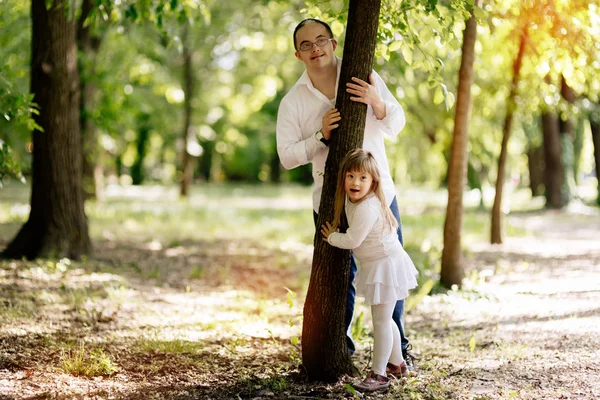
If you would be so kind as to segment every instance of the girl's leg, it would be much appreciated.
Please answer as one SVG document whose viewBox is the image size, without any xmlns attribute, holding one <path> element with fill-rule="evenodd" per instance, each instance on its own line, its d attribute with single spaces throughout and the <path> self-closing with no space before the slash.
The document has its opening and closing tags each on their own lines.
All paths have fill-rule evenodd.
<svg viewBox="0 0 600 400">
<path fill-rule="evenodd" d="M 392 328 L 393 323 L 392 318 L 392 314 L 395 306 L 395 302 L 391 303 L 381 304 L 371 306 L 373 325 L 374 343 L 372 371 L 379 375 L 386 376 L 386 366 L 392 354 L 392 351 L 395 344 L 399 345 L 399 333 L 397 326 L 395 332 L 398 338 L 394 338 L 394 332 Z M 401 358 L 401 350 L 400 355 Z"/>
<path fill-rule="evenodd" d="M 399 365 L 403 363 L 404 359 L 402 354 L 401 341 L 401 336 L 398 327 L 392 319 L 390 322 L 393 338 L 393 344 L 391 354 L 388 362 L 394 365 Z"/>
</svg>

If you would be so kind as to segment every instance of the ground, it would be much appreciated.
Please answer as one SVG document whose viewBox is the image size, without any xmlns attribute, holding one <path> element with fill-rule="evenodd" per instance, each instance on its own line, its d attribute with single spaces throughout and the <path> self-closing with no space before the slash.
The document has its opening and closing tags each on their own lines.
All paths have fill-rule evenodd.
<svg viewBox="0 0 600 400">
<path fill-rule="evenodd" d="M 302 304 L 310 269 L 311 246 L 294 243 L 267 247 L 262 240 L 214 238 L 177 239 L 171 242 L 126 238 L 105 231 L 94 238 L 94 254 L 86 260 L 0 260 L 0 399 L 338 399 L 359 397 L 348 388 L 358 377 L 345 377 L 334 383 L 307 382 L 302 373 L 299 343 Z M 516 237 L 506 236 L 504 245 L 488 245 L 486 237 L 470 242 L 464 254 L 467 276 L 462 290 L 442 291 L 435 286 L 432 294 L 422 297 L 416 291 L 405 320 L 416 356 L 419 375 L 403 383 L 397 381 L 389 391 L 362 398 L 434 399 L 600 399 L 600 239 L 600 212 L 583 205 L 560 211 L 530 211 L 509 213 L 508 224 L 529 233 Z M 359 347 L 354 363 L 363 371 L 368 369 L 371 342 L 368 310 L 359 304 L 353 328 Z M 4 247 L 20 222 L 5 222 L 0 247 Z"/>
</svg>

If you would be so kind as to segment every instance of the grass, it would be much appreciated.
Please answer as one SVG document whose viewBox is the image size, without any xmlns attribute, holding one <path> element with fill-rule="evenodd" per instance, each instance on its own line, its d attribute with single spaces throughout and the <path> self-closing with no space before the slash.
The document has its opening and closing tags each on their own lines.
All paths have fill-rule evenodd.
<svg viewBox="0 0 600 400">
<path fill-rule="evenodd" d="M 180 354 L 193 354 L 198 352 L 203 347 L 201 343 L 191 341 L 179 338 L 168 340 L 162 340 L 155 335 L 152 337 L 145 337 L 139 340 L 135 346 L 139 351 L 146 352 Z"/>
<path fill-rule="evenodd" d="M 77 348 L 66 350 L 61 357 L 59 369 L 63 372 L 77 376 L 93 377 L 102 376 L 110 376 L 116 373 L 119 369 L 112 361 L 109 356 L 105 354 L 103 350 L 99 348 L 93 348 L 88 351 L 82 341 Z"/>
<path fill-rule="evenodd" d="M 290 393 L 344 399 L 353 394 L 340 383 L 330 386 L 310 385 L 299 378 L 302 307 L 308 281 L 314 231 L 310 188 L 298 186 L 195 185 L 188 200 L 178 200 L 177 189 L 156 186 L 130 187 L 108 187 L 106 202 L 86 202 L 95 254 L 81 261 L 51 259 L 0 261 L 0 320 L 8 322 L 0 327 L 0 355 L 4 350 L 17 365 L 33 365 L 35 370 L 56 371 L 83 378 L 105 376 L 112 378 L 92 380 L 97 385 L 119 384 L 131 391 L 139 390 L 138 398 L 149 398 L 148 390 L 164 390 L 156 398 L 175 398 L 175 391 L 188 391 L 191 398 L 229 398 L 280 397 Z M 481 331 L 471 326 L 464 329 L 435 311 L 425 322 L 408 326 L 409 336 L 418 349 L 435 356 L 435 363 L 423 358 L 419 365 L 425 377 L 394 388 L 379 398 L 452 399 L 460 385 L 469 386 L 473 377 L 453 366 L 455 359 L 459 364 L 491 353 L 516 361 L 530 358 L 522 345 L 496 340 L 491 327 Z M 399 188 L 399 201 L 407 249 L 420 271 L 420 288 L 408 298 L 406 307 L 413 322 L 431 298 L 437 297 L 436 310 L 454 307 L 464 312 L 474 302 L 485 303 L 486 295 L 476 287 L 487 278 L 486 271 L 469 270 L 462 290 L 445 291 L 439 296 L 427 296 L 441 291 L 438 285 L 446 195 L 444 190 Z M 28 216 L 28 188 L 9 184 L 0 197 L 0 244 L 11 239 Z M 469 192 L 465 197 L 463 244 L 467 257 L 470 246 L 488 241 L 490 212 L 478 209 L 478 198 Z M 372 348 L 370 309 L 358 301 L 352 331 L 360 350 L 357 366 L 367 370 Z M 510 205 L 514 212 L 538 218 L 539 205 L 524 190 L 513 193 Z M 34 379 L 40 393 L 49 391 L 64 374 L 37 375 Z M 509 216 L 505 220 L 505 232 L 511 236 L 532 235 L 526 223 L 517 224 Z M 573 216 L 545 213 L 542 218 L 566 225 Z M 28 383 L 0 373 L 0 392 L 3 380 L 21 389 Z M 510 386 L 502 398 L 515 397 Z"/>
<path fill-rule="evenodd" d="M 138 241 L 153 243 L 164 248 L 173 248 L 192 240 L 214 240 L 222 238 L 247 239 L 258 238 L 264 246 L 279 247 L 294 243 L 312 246 L 313 234 L 311 189 L 305 186 L 283 185 L 229 185 L 208 184 L 193 187 L 189 199 L 180 200 L 176 187 L 149 186 L 133 187 L 123 187 L 115 186 L 107 188 L 107 198 L 106 202 L 87 201 L 86 211 L 90 221 L 90 235 L 96 239 L 101 238 L 116 241 L 134 238 Z M 398 197 L 407 249 L 415 250 L 441 249 L 445 211 L 445 189 L 398 188 Z M 0 203 L 0 223 L 4 223 L 3 230 L 25 221 L 29 212 L 27 186 L 12 183 L 2 189 L 3 199 Z M 490 210 L 479 210 L 477 195 L 466 193 L 465 198 L 464 230 L 463 243 L 466 248 L 470 243 L 489 237 Z M 523 189 L 513 193 L 512 209 L 525 210 L 540 202 L 527 198 L 527 190 Z M 527 235 L 526 230 L 506 223 L 506 233 L 512 236 Z M 0 232 L 8 240 L 10 232 Z"/>
</svg>

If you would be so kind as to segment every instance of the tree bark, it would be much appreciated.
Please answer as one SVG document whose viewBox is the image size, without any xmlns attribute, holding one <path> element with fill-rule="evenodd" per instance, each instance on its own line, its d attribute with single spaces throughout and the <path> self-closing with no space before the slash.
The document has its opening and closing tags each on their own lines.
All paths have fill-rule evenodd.
<svg viewBox="0 0 600 400">
<path fill-rule="evenodd" d="M 513 76 L 507 101 L 507 109 L 503 129 L 503 137 L 501 147 L 501 151 L 498 163 L 498 167 L 497 178 L 495 188 L 495 195 L 491 219 L 491 244 L 502 244 L 502 196 L 505 177 L 506 161 L 508 154 L 508 142 L 511 131 L 511 127 L 515 106 L 515 99 L 521 66 L 526 44 L 528 39 L 528 23 L 522 29 L 518 53 L 513 64 Z"/>
<path fill-rule="evenodd" d="M 595 163 L 595 170 L 597 181 L 597 198 L 596 202 L 600 207 L 600 104 L 598 104 L 599 110 L 594 113 L 591 113 L 589 117 L 592 138 L 594 159 Z"/>
<path fill-rule="evenodd" d="M 561 196 L 561 189 L 563 176 L 561 162 L 561 145 L 558 118 L 554 113 L 546 111 L 542 115 L 542 124 L 545 166 L 544 177 L 545 185 L 546 207 L 551 208 L 560 208 L 562 203 Z"/>
<path fill-rule="evenodd" d="M 74 17 L 65 11 L 66 1 L 55 0 L 48 10 L 46 0 L 32 0 L 31 16 L 32 20 L 31 74 L 30 89 L 34 96 L 34 101 L 40 106 L 40 115 L 32 116 L 45 132 L 34 130 L 33 135 L 33 154 L 31 208 L 28 220 L 1 255 L 8 258 L 65 257 L 77 259 L 90 252 L 91 248 L 81 186 L 81 144 L 79 118 L 80 95 L 77 62 L 76 26 Z"/>
<path fill-rule="evenodd" d="M 183 88 L 185 96 L 184 103 L 183 149 L 183 156 L 182 167 L 183 177 L 181 182 L 180 193 L 180 197 L 187 197 L 189 192 L 189 187 L 193 179 L 194 165 L 194 159 L 188 150 L 188 146 L 189 136 L 193 134 L 190 129 L 191 125 L 192 109 L 192 100 L 194 93 L 194 79 L 192 71 L 193 68 L 192 63 L 193 51 L 189 44 L 189 27 L 187 22 L 184 26 L 183 43 Z"/>
<path fill-rule="evenodd" d="M 442 255 L 441 277 L 440 281 L 442 285 L 449 288 L 455 285 L 460 286 L 464 277 L 464 271 L 461 261 L 462 257 L 461 250 L 461 240 L 463 209 L 463 196 L 464 186 L 467 170 L 467 160 L 468 126 L 471 103 L 471 88 L 473 80 L 473 68 L 475 56 L 474 48 L 477 36 L 477 24 L 472 10 L 471 15 L 466 22 L 463 37 L 462 55 L 457 96 L 457 105 L 455 115 L 455 121 L 449 165 L 448 184 L 448 198 L 444 231 L 444 245 Z"/>
<path fill-rule="evenodd" d="M 574 169 L 574 158 L 575 156 L 574 151 L 575 127 L 572 115 L 567 115 L 560 119 L 559 123 L 562 152 L 561 153 L 562 178 L 561 191 L 561 207 L 568 204 L 572 196 L 572 188 L 575 182 Z M 574 90 L 568 86 L 563 75 L 561 75 L 561 96 L 570 104 L 574 104 L 576 100 L 577 96 Z"/>
<path fill-rule="evenodd" d="M 530 147 L 527 152 L 528 165 L 529 175 L 529 184 L 531 192 L 532 197 L 540 196 L 543 194 L 544 178 L 544 159 L 543 146 L 537 147 Z"/>
<path fill-rule="evenodd" d="M 347 287 L 349 274 L 350 252 L 327 245 L 322 239 L 320 229 L 317 228 L 314 241 L 315 246 L 311 276 L 304 309 L 304 317 L 302 337 L 302 350 L 303 364 L 309 378 L 313 380 L 333 381 L 353 371 L 353 365 L 346 345 L 345 318 Z M 381 0 L 350 0 L 348 18 L 343 58 L 337 95 L 336 106 L 343 118 L 340 122 L 340 126 L 334 134 L 325 168 L 324 185 L 319 208 L 317 227 L 333 219 L 334 199 L 339 164 L 349 150 L 362 146 L 363 141 L 367 107 L 361 103 L 350 101 L 350 95 L 346 91 L 346 84 L 353 76 L 367 81 L 372 70 Z"/>
<path fill-rule="evenodd" d="M 98 148 L 96 128 L 90 113 L 96 88 L 92 78 L 95 73 L 95 63 L 103 38 L 92 33 L 92 25 L 86 21 L 95 6 L 91 0 L 83 0 L 77 26 L 77 37 L 78 47 L 81 54 L 79 60 L 80 84 L 80 119 L 82 162 L 82 186 L 86 197 L 95 197 L 102 200 L 103 194 L 103 177 L 99 176 L 102 172 L 102 168 L 98 168 L 97 164 L 98 158 Z"/>
<path fill-rule="evenodd" d="M 141 112 L 138 116 L 137 120 L 138 124 L 138 135 L 136 144 L 137 152 L 136 158 L 131 168 L 132 185 L 140 185 L 145 181 L 144 162 L 147 152 L 147 146 L 151 129 L 150 122 L 150 115 L 145 112 Z"/>
</svg>

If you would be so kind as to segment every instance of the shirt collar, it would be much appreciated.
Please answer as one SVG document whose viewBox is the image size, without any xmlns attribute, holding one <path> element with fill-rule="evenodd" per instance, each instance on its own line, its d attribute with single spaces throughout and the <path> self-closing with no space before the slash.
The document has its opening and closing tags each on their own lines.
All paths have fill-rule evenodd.
<svg viewBox="0 0 600 400">
<path fill-rule="evenodd" d="M 296 85 L 304 85 L 308 87 L 311 91 L 316 91 L 318 92 L 314 87 L 312 82 L 308 74 L 306 68 L 303 73 L 296 83 Z M 340 75 L 341 69 L 342 59 L 336 56 L 335 57 L 337 61 L 336 67 L 337 69 L 336 85 L 335 88 L 336 98 L 338 89 Z"/>
</svg>

